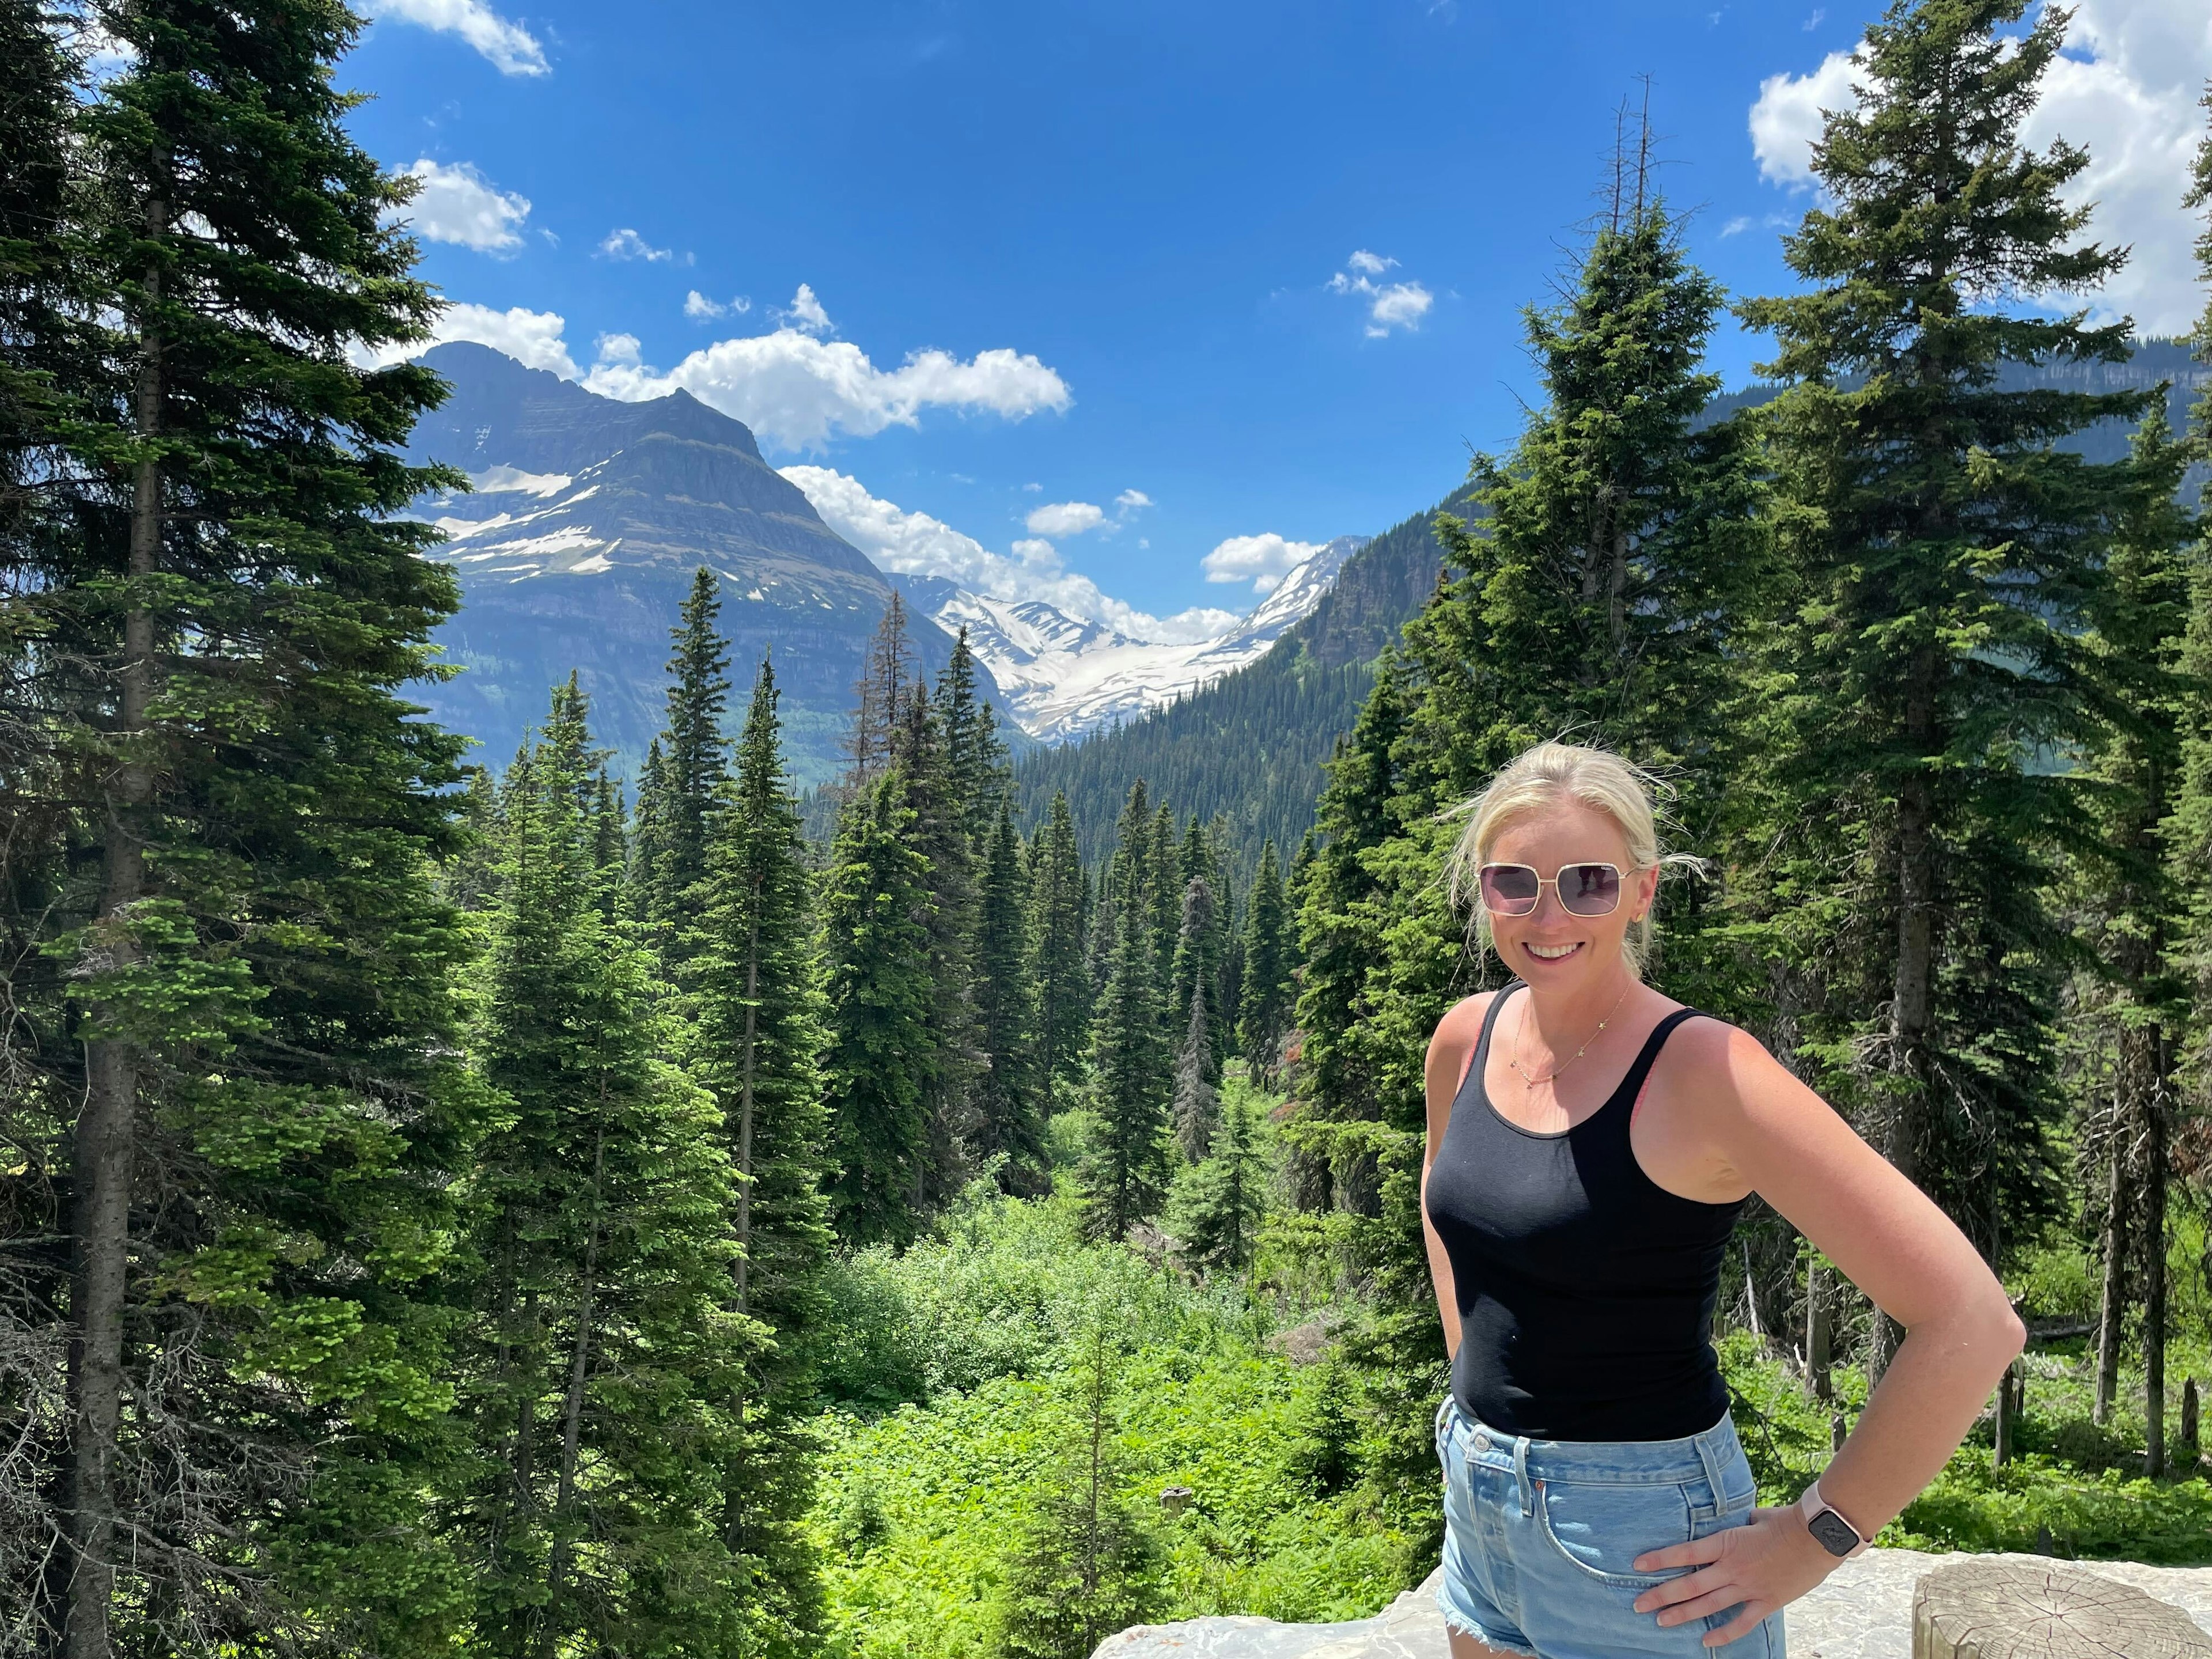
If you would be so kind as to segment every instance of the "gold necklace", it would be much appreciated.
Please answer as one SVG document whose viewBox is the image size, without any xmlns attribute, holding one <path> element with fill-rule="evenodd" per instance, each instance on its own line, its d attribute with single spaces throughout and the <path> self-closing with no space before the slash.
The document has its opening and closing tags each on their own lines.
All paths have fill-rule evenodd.
<svg viewBox="0 0 2212 1659">
<path fill-rule="evenodd" d="M 1541 1078 L 1534 1077 L 1516 1055 L 1509 1056 L 1509 1065 L 1523 1079 L 1524 1090 L 1531 1090 L 1540 1083 L 1549 1084 L 1582 1057 L 1609 1024 L 1633 986 L 1632 979 L 1604 1018 L 1601 1020 L 1583 1045 L 1565 1060 L 1557 1064 L 1550 1073 Z M 1516 1040 L 1516 1049 L 1521 1046 Z"/>
</svg>

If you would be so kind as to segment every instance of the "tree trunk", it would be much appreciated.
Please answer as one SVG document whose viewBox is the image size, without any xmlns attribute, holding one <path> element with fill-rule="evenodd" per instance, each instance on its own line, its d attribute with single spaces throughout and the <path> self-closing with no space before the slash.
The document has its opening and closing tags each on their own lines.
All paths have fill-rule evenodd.
<svg viewBox="0 0 2212 1659">
<path fill-rule="evenodd" d="M 1892 994 L 1889 1068 L 1894 1077 L 1884 1130 L 1884 1155 L 1906 1178 L 1919 1185 L 1930 1087 L 1929 1038 L 1933 1022 L 1936 920 L 1936 849 L 1933 792 L 1927 772 L 1916 769 L 1907 774 L 1899 791 L 1897 865 L 1898 915 L 1896 955 Z M 1905 736 L 1915 757 L 1932 757 L 1936 750 L 1936 663 L 1931 648 L 1922 647 L 1911 665 Z M 1869 1389 L 1877 1384 L 1904 1338 L 1896 1321 L 1876 1308 L 1869 1357 Z"/>
<path fill-rule="evenodd" d="M 2011 1460 L 2016 1415 L 2014 1392 L 2014 1367 L 2009 1365 L 1999 1379 L 1996 1394 L 1993 1441 L 1993 1468 L 2002 1468 Z"/>
<path fill-rule="evenodd" d="M 557 1613 L 565 1573 L 573 1553 L 568 1529 L 572 1517 L 575 1473 L 580 1454 L 580 1429 L 592 1332 L 605 1133 L 603 1116 L 596 1140 L 587 1241 L 575 1320 L 571 1369 L 563 1410 L 562 1455 L 557 1479 L 554 1540 L 549 1565 L 549 1615 Z M 550 1618 L 547 1634 L 553 1634 Z"/>
<path fill-rule="evenodd" d="M 2108 1152 L 2106 1208 L 2103 1233 L 2104 1266 L 2093 1413 L 2093 1422 L 2100 1426 L 2107 1423 L 2117 1386 L 2123 1328 L 2126 1314 L 2128 1239 L 2127 1197 L 2124 1176 L 2127 1149 L 2124 1119 Z"/>
<path fill-rule="evenodd" d="M 1828 1273 L 1825 1264 L 1816 1260 L 1808 1266 L 1806 1365 L 1815 1399 L 1826 1403 L 1833 1399 L 1832 1369 L 1833 1313 Z"/>
<path fill-rule="evenodd" d="M 2186 1462 L 2186 1470 L 2194 1474 L 2200 1457 L 2199 1419 L 2199 1394 L 2195 1376 L 2185 1376 L 2181 1396 L 2179 1448 Z"/>
<path fill-rule="evenodd" d="M 751 907 L 746 961 L 745 1008 L 738 1143 L 737 1237 L 740 1249 L 735 1266 L 738 1312 L 748 1312 L 750 1244 L 750 1207 L 757 1055 L 760 884 L 756 876 Z"/>
<path fill-rule="evenodd" d="M 110 1034 L 88 1042 L 86 1095 L 72 1149 L 72 1181 L 78 1195 L 68 1495 L 70 1542 L 76 1559 L 70 1577 L 64 1641 L 64 1659 L 107 1659 L 114 1572 L 115 1483 L 121 1413 L 131 1199 L 140 1055 L 128 1039 Z M 131 908 L 146 894 L 143 811 L 152 795 L 153 770 L 143 746 L 154 679 L 155 622 L 143 587 L 157 569 L 162 536 L 162 479 L 160 458 L 149 452 L 135 463 L 127 561 L 131 586 L 125 614 L 117 728 L 120 760 L 108 780 L 104 804 L 103 886 L 94 950 L 109 973 L 130 968 L 139 959 L 130 930 Z M 161 336 L 150 314 L 139 325 L 135 422 L 138 441 L 150 444 L 162 428 L 164 387 Z M 158 193 L 144 204 L 145 231 L 157 239 L 167 228 L 167 204 Z M 160 301 L 161 268 L 153 264 L 143 273 L 148 312 Z M 96 1026 L 123 1012 L 103 1004 L 94 1013 Z"/>
<path fill-rule="evenodd" d="M 2167 1153 L 2165 1090 L 2162 1073 L 2148 1102 L 2143 1124 L 2142 1224 L 2139 1244 L 2143 1289 L 2142 1339 L 2147 1431 L 2146 1474 L 2154 1480 L 2166 1474 L 2166 1458 L 2165 1440 L 2166 1285 L 2166 1261 Z M 2169 1048 L 2162 1031 L 2154 1026 L 2149 1032 L 2153 1053 L 2163 1062 Z"/>
</svg>

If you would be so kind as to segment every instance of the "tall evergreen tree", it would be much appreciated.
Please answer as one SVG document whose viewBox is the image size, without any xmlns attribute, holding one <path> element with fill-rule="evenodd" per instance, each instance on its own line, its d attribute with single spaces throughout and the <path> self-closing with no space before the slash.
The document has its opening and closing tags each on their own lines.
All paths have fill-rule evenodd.
<svg viewBox="0 0 2212 1659">
<path fill-rule="evenodd" d="M 1211 1151 L 1218 1106 L 1218 1080 L 1212 1073 L 1212 1041 L 1207 1017 L 1207 1000 L 1200 985 L 1194 983 L 1188 997 L 1188 1013 L 1176 1056 L 1170 1119 L 1176 1142 L 1185 1162 L 1193 1165 L 1204 1160 Z"/>
<path fill-rule="evenodd" d="M 1113 938 L 1105 984 L 1097 1001 L 1092 1038 L 1092 1087 L 1098 1127 L 1085 1171 L 1087 1225 L 1100 1237 L 1120 1238 L 1139 1220 L 1156 1212 L 1163 1198 L 1168 1164 L 1168 1115 L 1173 1051 L 1163 1020 L 1159 957 L 1150 921 L 1153 897 L 1141 864 L 1131 864 L 1130 884 L 1113 904 Z M 1118 849 L 1116 856 L 1152 847 L 1155 823 L 1134 817 L 1130 829 L 1137 847 Z M 1132 803 L 1143 805 L 1133 789 Z"/>
<path fill-rule="evenodd" d="M 930 900 L 922 917 L 928 934 L 929 1040 L 933 1062 L 924 1079 L 924 1151 L 915 1166 L 911 1202 L 917 1217 L 928 1218 L 952 1199 L 973 1173 L 981 1131 L 975 1090 L 987 1060 L 978 1027 L 976 943 L 976 857 L 964 823 L 964 806 L 950 767 L 945 725 L 935 703 L 918 681 L 908 698 L 894 753 L 894 771 L 905 786 L 908 843 L 921 857 Z"/>
<path fill-rule="evenodd" d="M 817 1381 L 814 1364 L 826 1306 L 821 1279 L 830 1239 L 823 1186 L 828 1127 L 822 1103 L 823 1012 L 811 937 L 810 892 L 799 812 L 785 777 L 775 673 L 763 658 L 737 748 L 734 778 L 724 783 L 712 821 L 703 921 L 695 944 L 698 991 L 690 1052 L 691 1072 L 715 1097 L 735 1179 L 733 1289 L 738 1313 L 766 1324 L 773 1338 L 750 1355 L 730 1406 L 736 1454 L 723 1479 L 722 1535 L 746 1581 L 744 1652 L 777 1654 L 810 1651 L 820 1635 L 821 1592 L 812 1547 L 799 1528 L 812 1492 L 811 1442 L 805 1427 Z"/>
<path fill-rule="evenodd" d="M 426 638 L 456 605 L 450 577 L 419 557 L 435 533 L 402 515 L 411 498 L 457 476 L 407 465 L 398 451 L 440 386 L 421 366 L 364 371 L 349 355 L 425 339 L 434 302 L 387 216 L 409 194 L 352 140 L 332 69 L 361 25 L 340 7 L 263 0 L 219 11 L 152 2 L 96 13 L 128 60 L 96 87 L 70 86 L 50 46 L 58 15 L 11 4 L 0 22 L 0 556 L 9 599 L 0 628 L 0 762 L 9 831 L 0 905 L 10 975 L 4 1134 L 15 1150 L 5 1237 L 0 1249 L 0 1340 L 14 1352 L 67 1354 L 65 1389 L 9 1388 L 0 1425 L 11 1446 L 3 1571 L 46 1650 L 78 1659 L 248 1647 L 328 1621 L 391 1653 L 443 1644 L 458 1589 L 423 1530 L 420 1494 L 436 1473 L 442 1346 L 424 1278 L 438 1270 L 464 1126 L 449 994 L 464 945 L 428 874 L 453 842 L 457 741 L 410 716 L 402 688 L 434 672 Z M 46 1563 L 18 1575 L 20 1546 Z"/>
<path fill-rule="evenodd" d="M 1255 1241 L 1265 1213 L 1266 1174 L 1255 1141 L 1250 1102 L 1243 1090 L 1231 1086 L 1222 1099 L 1219 1132 L 1205 1161 L 1182 1173 L 1171 1199 L 1169 1227 L 1181 1243 L 1183 1259 L 1207 1271 L 1241 1273 L 1250 1266 Z"/>
<path fill-rule="evenodd" d="M 856 712 L 848 739 L 849 766 L 844 781 L 848 788 L 871 781 L 891 764 L 907 700 L 914 657 L 903 600 L 895 590 L 866 650 L 861 675 L 854 688 Z"/>
<path fill-rule="evenodd" d="M 678 623 L 670 630 L 674 652 L 666 666 L 670 676 L 659 785 L 653 884 L 647 895 L 655 943 L 668 967 L 680 978 L 692 952 L 685 924 L 700 914 L 712 835 L 712 817 L 728 772 L 728 747 L 721 728 L 730 689 L 727 643 L 716 629 L 720 605 L 715 574 L 701 565 L 680 609 Z"/>
<path fill-rule="evenodd" d="M 1195 1019 L 1206 1034 L 1205 1048 L 1198 1054 L 1208 1089 L 1218 1085 L 1221 1073 L 1217 1040 L 1218 981 L 1218 909 L 1209 878 L 1201 872 L 1186 875 L 1176 947 L 1169 982 L 1168 1009 L 1179 1012 L 1184 1023 Z M 1201 851 L 1197 861 L 1201 871 L 1208 866 Z"/>
<path fill-rule="evenodd" d="M 2088 215 L 2061 199 L 2088 157 L 2063 141 L 2036 153 L 2020 135 L 2064 34 L 2065 13 L 2048 9 L 2023 37 L 1999 33 L 2022 16 L 2026 0 L 1898 0 L 1854 60 L 1862 94 L 1855 108 L 1828 112 L 1813 163 L 1824 198 L 1784 246 L 1802 292 L 1744 304 L 1744 319 L 1777 337 L 1770 373 L 1787 383 L 1770 423 L 1779 484 L 1787 495 L 1791 592 L 1769 652 L 1783 694 L 1775 774 L 1793 842 L 1785 862 L 1786 932 L 1824 996 L 1804 1020 L 1827 1090 L 1857 1114 L 1893 1164 L 1932 1194 L 1993 1257 L 2033 1231 L 2055 1199 L 2047 1133 L 2059 1109 L 2049 1049 L 2062 940 L 2046 901 L 2049 848 L 2080 832 L 2076 785 L 2039 757 L 2095 742 L 2084 631 L 2105 588 L 2104 559 L 2133 484 L 2130 464 L 2094 465 L 2056 444 L 2100 421 L 2142 416 L 2153 395 L 2003 390 L 2006 365 L 2123 359 L 2130 327 L 2004 307 L 1992 295 L 2092 289 L 2120 267 L 2124 253 L 2079 240 Z M 1898 1334 L 1882 1320 L 1876 1370 Z"/>
<path fill-rule="evenodd" d="M 630 915 L 650 932 L 655 928 L 669 857 L 669 799 L 671 789 L 667 763 L 659 736 L 650 741 L 639 780 L 628 897 Z"/>
<path fill-rule="evenodd" d="M 836 1231 L 847 1243 L 910 1242 L 921 1223 L 914 1200 L 928 1143 L 927 1099 L 938 1060 L 929 1025 L 933 998 L 927 860 L 910 843 L 915 815 L 903 778 L 893 770 L 860 789 L 844 806 L 820 891 L 821 963 L 826 1007 L 825 1097 L 830 1117 L 830 1173 L 828 1186 Z"/>
<path fill-rule="evenodd" d="M 1010 802 L 1002 799 L 985 858 L 979 895 L 976 941 L 977 1030 L 986 1064 L 975 1084 L 978 1155 L 1002 1158 L 999 1183 L 1008 1193 L 1035 1196 L 1048 1186 L 1043 1133 L 1049 1080 L 1048 1063 L 1039 1047 L 1037 998 L 1026 924 L 1030 897 Z"/>
<path fill-rule="evenodd" d="M 475 1568 L 473 1648 L 526 1659 L 578 1643 L 603 1650 L 734 1651 L 746 1586 L 721 1531 L 725 1479 L 738 1454 L 728 1402 L 763 1328 L 727 1310 L 733 1192 L 714 1101 L 657 1055 L 668 1043 L 651 1009 L 648 957 L 605 914 L 617 872 L 596 868 L 586 804 L 593 791 L 585 701 L 571 678 L 508 793 L 501 892 L 476 1048 L 503 1109 L 471 1178 L 480 1225 L 473 1363 L 464 1368 L 463 1408 L 475 1431 L 480 1468 L 455 1526 Z"/>
<path fill-rule="evenodd" d="M 1184 881 L 1173 812 L 1164 801 L 1155 806 L 1144 868 L 1145 890 L 1147 901 L 1143 917 L 1146 933 L 1154 948 L 1161 985 L 1170 982 L 1178 941 L 1184 893 Z"/>
<path fill-rule="evenodd" d="M 1243 994 L 1237 1036 L 1240 1048 L 1255 1080 L 1272 1085 L 1278 1069 L 1283 1041 L 1287 1033 L 1295 988 L 1295 944 L 1293 921 L 1273 840 L 1264 844 L 1247 907 L 1242 950 Z"/>
<path fill-rule="evenodd" d="M 1046 823 L 1031 842 L 1029 884 L 1030 900 L 1030 974 L 1037 998 L 1037 1048 L 1042 1086 L 1075 1080 L 1083 1060 L 1090 1021 L 1091 985 L 1087 963 L 1087 896 L 1074 827 L 1064 793 L 1055 796 Z"/>
<path fill-rule="evenodd" d="M 946 786 L 955 814 L 979 863 L 1001 806 L 1006 800 L 1012 786 L 1006 745 L 997 732 L 992 707 L 977 694 L 975 662 L 964 623 L 958 631 L 947 665 L 940 674 L 933 696 L 943 734 Z"/>
</svg>

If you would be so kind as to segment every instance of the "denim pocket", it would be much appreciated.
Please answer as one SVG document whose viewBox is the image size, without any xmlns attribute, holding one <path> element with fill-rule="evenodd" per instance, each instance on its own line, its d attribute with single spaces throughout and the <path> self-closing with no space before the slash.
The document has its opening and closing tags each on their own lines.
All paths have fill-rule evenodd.
<svg viewBox="0 0 2212 1659">
<path fill-rule="evenodd" d="M 1712 1516 L 1712 1508 L 1695 1505 L 1689 1485 L 1539 1481 L 1536 1492 L 1539 1524 L 1547 1540 L 1570 1564 L 1591 1577 L 1623 1586 L 1648 1587 L 1690 1570 L 1686 1568 L 1638 1573 L 1630 1564 L 1648 1552 L 1688 1541 L 1696 1535 L 1698 1516 Z"/>
</svg>

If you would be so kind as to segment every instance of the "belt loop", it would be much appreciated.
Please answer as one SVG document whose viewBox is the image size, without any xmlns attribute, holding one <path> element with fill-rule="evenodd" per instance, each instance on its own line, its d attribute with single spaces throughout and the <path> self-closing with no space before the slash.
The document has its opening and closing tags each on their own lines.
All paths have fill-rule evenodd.
<svg viewBox="0 0 2212 1659">
<path fill-rule="evenodd" d="M 1694 1442 L 1713 1495 L 1716 1511 L 1726 1511 L 1729 1501 L 1724 1486 L 1723 1462 L 1715 1443 L 1721 1437 L 1724 1425 L 1730 1426 L 1729 1419 L 1725 1416 L 1711 1428 L 1695 1436 Z"/>
<path fill-rule="evenodd" d="M 1526 1436 L 1516 1436 L 1514 1442 L 1514 1464 L 1522 1515 L 1526 1516 L 1534 1514 L 1533 1493 L 1527 1465 L 1527 1457 L 1529 1441 Z"/>
</svg>

